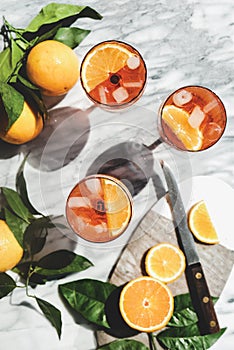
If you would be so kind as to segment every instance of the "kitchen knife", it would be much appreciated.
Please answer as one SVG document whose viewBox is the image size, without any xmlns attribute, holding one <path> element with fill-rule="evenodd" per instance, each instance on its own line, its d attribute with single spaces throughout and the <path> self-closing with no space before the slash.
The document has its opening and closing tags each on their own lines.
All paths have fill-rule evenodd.
<svg viewBox="0 0 234 350">
<path fill-rule="evenodd" d="M 189 229 L 187 221 L 187 216 L 184 207 L 175 178 L 167 164 L 162 161 L 161 164 L 167 185 L 168 189 L 168 202 L 171 208 L 174 225 L 177 236 L 178 243 L 186 258 L 186 269 L 185 273 L 194 309 L 195 309 L 198 319 L 198 324 L 201 335 L 215 333 L 219 331 L 220 329 L 214 306 L 202 267 L 199 258 L 194 240 L 191 232 Z"/>
</svg>

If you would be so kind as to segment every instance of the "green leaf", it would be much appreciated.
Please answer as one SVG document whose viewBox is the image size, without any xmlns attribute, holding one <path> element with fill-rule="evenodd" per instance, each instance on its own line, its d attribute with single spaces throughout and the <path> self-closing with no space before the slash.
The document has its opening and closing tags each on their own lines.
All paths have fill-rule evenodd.
<svg viewBox="0 0 234 350">
<path fill-rule="evenodd" d="M 66 4 L 50 3 L 41 9 L 39 13 L 29 24 L 25 29 L 25 37 L 31 40 L 37 36 L 41 36 L 49 32 L 52 39 L 59 27 L 68 27 L 78 19 L 78 18 L 87 17 L 94 19 L 100 19 L 103 17 L 93 9 L 87 6 L 81 6 Z M 46 38 L 49 39 L 49 37 Z"/>
<path fill-rule="evenodd" d="M 105 310 L 105 303 L 109 296 L 117 287 L 109 283 L 96 280 L 88 279 L 83 279 L 72 282 L 59 285 L 59 291 L 61 295 L 65 298 L 68 303 L 72 308 L 83 316 L 88 321 L 100 326 L 109 327 L 106 317 Z"/>
<path fill-rule="evenodd" d="M 198 319 L 192 304 L 192 301 L 189 293 L 184 294 L 178 295 L 174 297 L 174 312 L 168 324 L 169 327 L 183 327 L 197 323 Z M 212 298 L 213 302 L 215 303 L 218 299 L 219 298 L 213 297 Z"/>
<path fill-rule="evenodd" d="M 27 207 L 31 214 L 37 214 L 41 215 L 41 213 L 36 210 L 31 203 L 29 199 L 28 194 L 26 182 L 24 176 L 24 169 L 25 163 L 27 159 L 27 156 L 26 156 L 21 164 L 21 165 L 18 170 L 16 177 L 16 187 L 17 191 L 26 207 Z"/>
<path fill-rule="evenodd" d="M 22 279 L 31 286 L 34 287 L 37 285 L 42 285 L 46 284 L 47 280 L 47 279 L 40 275 L 38 275 L 33 271 L 34 267 L 33 263 L 29 261 L 25 262 L 24 263 L 22 259 L 22 262 L 12 269 L 12 271 L 18 274 L 21 278 Z M 28 279 L 29 273 L 30 275 L 29 281 Z"/>
<path fill-rule="evenodd" d="M 35 219 L 27 228 L 25 232 L 23 240 L 23 244 L 25 251 L 27 251 L 28 255 L 31 257 L 42 250 L 46 242 L 47 232 L 47 228 L 50 222 L 50 219 L 46 217 L 42 217 L 42 218 Z"/>
<path fill-rule="evenodd" d="M 20 61 L 24 55 L 24 51 L 19 47 L 14 39 L 12 39 L 11 42 L 11 47 L 12 53 L 11 62 L 13 67 L 15 67 Z"/>
<path fill-rule="evenodd" d="M 13 70 L 11 74 L 8 78 L 8 82 L 16 82 L 17 78 L 18 71 L 19 71 L 23 64 L 23 58 L 25 54 L 25 51 L 24 51 L 19 47 L 14 39 L 12 39 L 11 42 L 11 63 Z"/>
<path fill-rule="evenodd" d="M 15 282 L 8 274 L 4 273 L 0 273 L 0 299 L 4 297 L 14 290 L 16 288 L 16 284 Z"/>
<path fill-rule="evenodd" d="M 78 17 L 89 17 L 95 19 L 102 19 L 101 15 L 91 8 L 90 7 L 67 4 L 50 3 L 41 9 L 39 13 L 30 23 L 25 29 L 25 31 L 34 32 L 38 31 L 41 25 L 47 24 L 56 23 L 61 20 L 66 18 L 73 17 L 73 22 L 77 20 Z"/>
<path fill-rule="evenodd" d="M 27 103 L 28 101 L 33 108 L 35 105 L 35 110 L 38 110 L 39 114 L 40 112 L 42 116 L 45 119 L 48 114 L 48 111 L 43 100 L 40 90 L 28 80 L 21 75 L 19 73 L 17 76 L 18 79 L 17 84 L 18 89 L 21 91 L 24 96 L 27 96 Z"/>
<path fill-rule="evenodd" d="M 6 187 L 2 187 L 2 190 L 5 198 L 8 204 L 14 213 L 17 215 L 26 222 L 29 223 L 30 223 L 30 219 L 32 219 L 34 218 L 32 214 L 30 213 L 28 209 L 24 204 L 19 194 L 14 190 Z"/>
<path fill-rule="evenodd" d="M 176 295 L 174 298 L 174 309 L 175 311 L 179 311 L 183 309 L 189 308 L 193 308 L 191 297 L 189 293 L 185 293 L 185 294 Z M 217 302 L 219 298 L 217 297 L 212 296 L 212 299 L 215 304 Z"/>
<path fill-rule="evenodd" d="M 195 311 L 190 309 L 189 307 L 178 312 L 174 312 L 168 324 L 169 327 L 183 327 L 197 323 L 198 320 L 197 315 Z"/>
<path fill-rule="evenodd" d="M 226 329 L 226 328 L 221 329 L 218 333 L 211 334 L 207 335 L 203 335 L 201 336 L 197 325 L 194 325 L 182 328 L 170 328 L 158 334 L 156 337 L 158 341 L 164 348 L 174 350 L 174 349 L 181 350 L 185 350 L 183 349 L 190 350 L 199 349 L 203 350 L 208 349 L 222 336 Z"/>
<path fill-rule="evenodd" d="M 63 43 L 73 49 L 79 45 L 90 32 L 90 30 L 87 30 L 74 27 L 66 27 L 64 28 L 59 28 L 56 34 L 53 39 Z"/>
<path fill-rule="evenodd" d="M 23 30 L 21 29 L 17 29 L 13 27 L 4 19 L 4 24 L 1 29 L 2 30 L 1 34 L 5 37 L 4 38 L 5 47 L 7 42 L 7 46 L 0 54 L 0 81 L 7 83 L 8 82 L 15 82 L 17 78 L 17 74 L 23 64 L 23 60 L 26 53 L 26 49 L 31 45 L 24 40 L 20 40 L 23 39 L 21 34 Z M 15 34 L 13 39 L 12 32 Z"/>
<path fill-rule="evenodd" d="M 61 335 L 61 329 L 62 325 L 61 316 L 61 312 L 54 306 L 48 302 L 42 299 L 36 297 L 36 300 L 40 308 L 44 314 L 47 319 L 49 320 L 53 327 L 55 327 L 56 330 L 59 337 L 60 339 Z"/>
<path fill-rule="evenodd" d="M 149 348 L 147 347 L 142 343 L 138 341 L 134 340 L 122 339 L 124 340 L 117 340 L 99 347 L 98 348 L 97 350 L 101 349 L 104 350 L 149 350 Z"/>
<path fill-rule="evenodd" d="M 8 130 L 18 118 L 20 115 L 23 109 L 24 103 L 24 98 L 22 94 L 21 94 L 14 88 L 8 84 L 3 82 L 0 82 L 0 93 L 6 112 L 8 116 L 8 125 L 6 126 L 6 130 Z"/>
<path fill-rule="evenodd" d="M 179 311 L 188 308 L 192 308 L 192 302 L 191 297 L 189 293 L 184 294 L 176 295 L 174 298 L 174 311 Z"/>
<path fill-rule="evenodd" d="M 10 229 L 13 233 L 18 242 L 23 249 L 23 246 L 24 234 L 29 224 L 28 223 L 17 216 L 15 215 L 6 208 L 4 209 L 5 213 L 5 216 L 6 222 Z"/>
<path fill-rule="evenodd" d="M 0 81 L 5 83 L 7 82 L 9 77 L 12 73 L 13 72 L 15 67 L 13 66 L 12 65 L 12 53 L 10 47 L 8 47 L 1 52 L 0 53 Z"/>
<path fill-rule="evenodd" d="M 2 29 L 2 33 L 4 32 L 3 37 L 4 35 L 4 41 L 8 43 L 9 47 L 11 45 L 11 41 L 14 40 L 20 48 L 23 48 L 24 51 L 27 47 L 27 44 L 30 44 L 26 42 L 22 36 L 23 32 L 24 34 L 24 29 L 17 28 L 13 26 L 7 21 L 5 17 L 3 17 L 3 23 L 4 23 L 1 29 Z M 13 35 L 11 34 L 14 33 Z M 13 38 L 14 36 L 14 39 Z"/>
<path fill-rule="evenodd" d="M 18 84 L 21 83 L 23 85 L 27 88 L 28 88 L 29 92 L 31 90 L 39 91 L 39 88 L 36 86 L 30 81 L 25 77 L 20 74 L 22 72 L 20 72 L 17 77 L 18 79 Z"/>
<path fill-rule="evenodd" d="M 48 276 L 56 276 L 66 274 L 83 271 L 93 265 L 89 260 L 82 256 L 77 255 L 73 252 L 66 250 L 59 250 L 51 253 L 45 256 L 37 262 L 37 266 L 35 270 L 37 274 Z"/>
</svg>

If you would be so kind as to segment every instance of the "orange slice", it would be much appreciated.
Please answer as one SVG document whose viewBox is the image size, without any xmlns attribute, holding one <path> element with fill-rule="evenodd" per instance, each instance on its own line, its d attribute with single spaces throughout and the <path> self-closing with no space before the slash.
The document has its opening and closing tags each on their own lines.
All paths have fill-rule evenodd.
<svg viewBox="0 0 234 350">
<path fill-rule="evenodd" d="M 99 84 L 108 79 L 110 73 L 115 73 L 121 69 L 127 64 L 127 60 L 132 56 L 134 56 L 134 54 L 126 48 L 124 44 L 120 43 L 112 42 L 105 42 L 97 45 L 92 49 L 88 53 L 84 59 L 81 66 L 81 80 L 84 88 L 88 93 L 93 89 Z"/>
<path fill-rule="evenodd" d="M 145 263 L 146 272 L 147 272 L 149 276 L 156 278 L 161 281 L 165 283 L 169 283 L 174 281 L 180 277 L 184 271 L 186 266 L 185 257 L 182 251 L 176 246 L 169 243 L 161 243 L 152 247 L 148 252 L 146 256 Z"/>
<path fill-rule="evenodd" d="M 106 212 L 107 225 L 108 229 L 112 232 L 112 235 L 119 235 L 121 231 L 124 231 L 128 224 L 131 218 L 132 213 L 131 196 L 124 184 L 120 183 L 121 182 L 116 183 L 108 179 L 101 178 L 105 206 Z"/>
<path fill-rule="evenodd" d="M 165 123 L 170 127 L 173 132 L 188 150 L 196 151 L 201 149 L 202 145 L 203 137 L 202 132 L 197 128 L 192 127 L 189 123 L 189 119 L 190 115 L 185 111 L 173 105 L 166 105 L 162 111 L 162 118 Z"/>
<path fill-rule="evenodd" d="M 171 292 L 165 284 L 149 276 L 142 276 L 131 281 L 126 284 L 120 294 L 119 305 L 121 314 L 124 320 L 131 328 L 144 332 L 153 332 L 166 326 L 172 316 L 174 308 L 174 300 Z"/>
<path fill-rule="evenodd" d="M 188 217 L 188 221 L 189 227 L 191 231 L 198 240 L 204 243 L 211 244 L 215 244 L 219 243 L 219 240 L 218 235 L 210 217 L 207 207 L 204 201 L 205 200 L 201 200 L 192 207 L 189 212 Z"/>
</svg>

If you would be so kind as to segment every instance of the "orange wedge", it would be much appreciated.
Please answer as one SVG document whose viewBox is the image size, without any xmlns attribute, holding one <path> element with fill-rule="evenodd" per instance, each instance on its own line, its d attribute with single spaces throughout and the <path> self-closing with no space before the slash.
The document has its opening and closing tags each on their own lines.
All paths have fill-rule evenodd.
<svg viewBox="0 0 234 350">
<path fill-rule="evenodd" d="M 131 328 L 144 332 L 153 332 L 166 326 L 172 316 L 174 308 L 174 300 L 171 292 L 165 284 L 149 276 L 142 276 L 131 281 L 126 284 L 121 292 L 119 302 L 119 306 L 121 314 L 124 320 Z"/>
<path fill-rule="evenodd" d="M 120 182 L 116 183 L 108 179 L 103 178 L 101 179 L 102 185 L 103 193 L 106 212 L 107 225 L 108 229 L 112 232 L 112 235 L 119 235 L 121 231 L 124 231 L 128 224 L 131 218 L 132 212 L 131 198 L 127 188 Z"/>
<path fill-rule="evenodd" d="M 84 88 L 88 93 L 93 89 L 99 84 L 108 79 L 110 73 L 116 73 L 126 65 L 129 58 L 135 55 L 125 47 L 125 45 L 119 42 L 113 42 L 109 41 L 98 44 L 94 47 L 88 52 L 83 61 L 81 67 L 81 80 Z"/>
<path fill-rule="evenodd" d="M 185 111 L 173 105 L 166 105 L 162 111 L 162 118 L 165 123 L 170 127 L 173 132 L 177 137 L 183 144 L 187 150 L 197 151 L 201 149 L 202 145 L 203 138 L 202 133 L 199 128 L 195 128 L 190 125 L 188 120 L 190 115 Z"/>
<path fill-rule="evenodd" d="M 215 244 L 219 243 L 219 240 L 218 235 L 210 217 L 206 204 L 204 200 L 201 200 L 193 206 L 190 210 L 188 214 L 188 221 L 189 227 L 191 231 L 198 240 L 204 243 L 211 244 Z"/>
<path fill-rule="evenodd" d="M 152 247 L 148 252 L 146 256 L 145 263 L 146 272 L 147 272 L 149 276 L 156 278 L 161 281 L 165 283 L 169 283 L 174 281 L 178 279 L 182 275 L 184 271 L 186 266 L 185 257 L 182 251 L 176 246 L 169 243 L 161 243 Z"/>
</svg>

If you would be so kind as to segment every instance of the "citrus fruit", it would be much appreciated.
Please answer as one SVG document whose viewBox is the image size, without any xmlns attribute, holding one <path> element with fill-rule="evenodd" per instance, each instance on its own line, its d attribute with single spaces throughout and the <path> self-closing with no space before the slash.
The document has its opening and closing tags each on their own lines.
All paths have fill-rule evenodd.
<svg viewBox="0 0 234 350">
<path fill-rule="evenodd" d="M 163 107 L 162 114 L 162 119 L 168 126 L 173 132 L 176 136 L 183 144 L 187 150 L 195 151 L 200 150 L 202 146 L 203 136 L 201 131 L 197 128 L 190 125 L 189 121 L 189 117 L 190 117 L 189 113 L 173 105 L 167 105 Z"/>
<path fill-rule="evenodd" d="M 26 69 L 29 80 L 41 89 L 41 91 L 44 95 L 55 96 L 62 95 L 68 92 L 76 83 L 79 77 L 79 63 L 78 58 L 72 49 L 63 43 L 53 40 L 45 40 L 34 46 L 29 53 L 26 64 Z"/>
<path fill-rule="evenodd" d="M 23 255 L 23 250 L 21 246 L 19 244 L 14 235 L 7 224 L 4 220 L 0 220 L 0 272 L 4 272 L 11 269 L 17 265 L 21 259 Z"/>
<path fill-rule="evenodd" d="M 81 79 L 84 89 L 88 92 L 95 88 L 99 84 L 103 82 L 109 78 L 109 73 L 116 73 L 126 65 L 129 58 L 134 56 L 134 54 L 126 48 L 124 44 L 109 41 L 96 45 L 96 46 L 88 52 L 82 63 L 81 68 Z"/>
<path fill-rule="evenodd" d="M 120 294 L 119 305 L 121 314 L 126 323 L 132 328 L 144 332 L 153 332 L 166 326 L 172 316 L 174 308 L 174 300 L 170 289 L 162 282 L 154 278 L 147 276 L 142 276 L 128 282 L 124 287 Z"/>
<path fill-rule="evenodd" d="M 112 235 L 118 234 L 125 229 L 129 222 L 131 218 L 132 213 L 130 195 L 126 187 L 121 183 L 117 184 L 113 181 L 103 178 L 102 180 L 103 197 L 105 205 L 107 224 L 108 229 L 112 232 Z"/>
<path fill-rule="evenodd" d="M 11 127 L 7 130 L 8 121 L 8 117 L 4 109 L 0 108 L 1 112 L 0 117 L 0 138 L 6 142 L 13 144 L 23 144 L 32 140 L 39 135 L 43 128 L 43 118 L 40 113 L 36 110 L 37 109 L 28 103 L 29 102 L 24 101 L 23 109 L 18 119 L 13 123 Z"/>
<path fill-rule="evenodd" d="M 198 240 L 204 243 L 210 244 L 214 244 L 219 243 L 219 240 L 218 235 L 210 217 L 206 204 L 204 200 L 200 200 L 202 201 L 197 202 L 190 210 L 188 214 L 188 221 L 189 227 L 191 231 Z"/>
<path fill-rule="evenodd" d="M 169 283 L 174 281 L 180 277 L 184 271 L 186 266 L 185 256 L 181 250 L 176 246 L 169 243 L 161 243 L 154 246 L 150 249 L 146 255 L 145 261 L 145 265 L 146 271 L 148 275 L 157 279 L 165 283 Z"/>
</svg>

